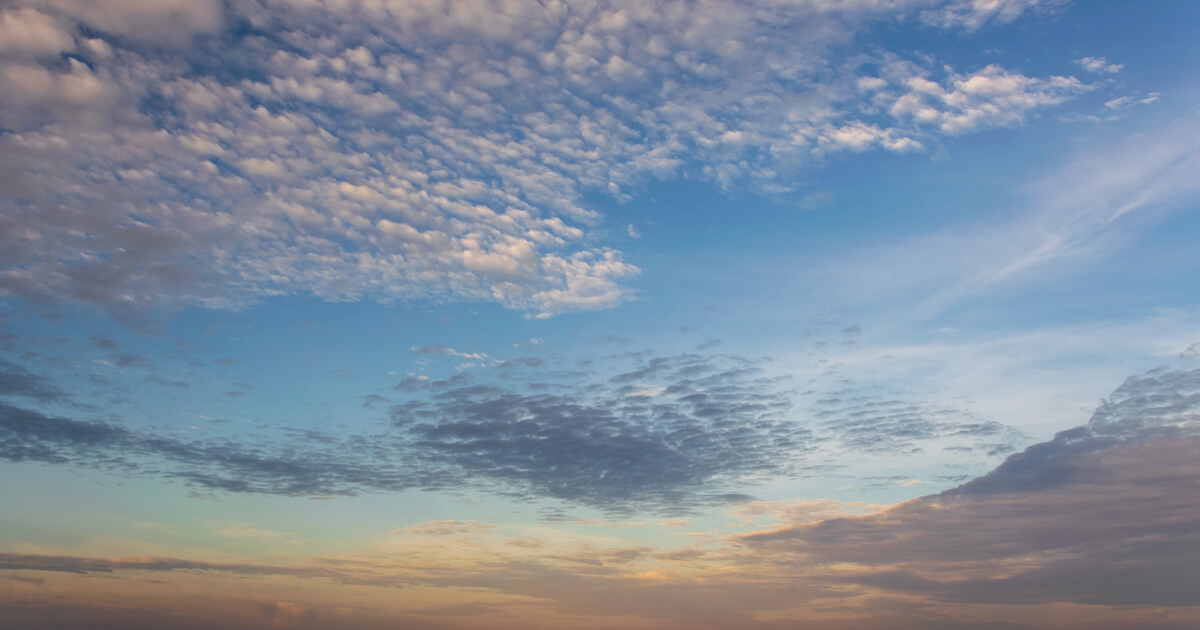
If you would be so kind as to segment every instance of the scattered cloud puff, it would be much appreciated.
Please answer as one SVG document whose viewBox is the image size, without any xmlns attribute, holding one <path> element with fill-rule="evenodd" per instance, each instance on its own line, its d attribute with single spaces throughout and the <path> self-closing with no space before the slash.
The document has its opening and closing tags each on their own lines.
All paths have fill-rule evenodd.
<svg viewBox="0 0 1200 630">
<path fill-rule="evenodd" d="M 1105 101 L 1105 108 L 1112 110 L 1118 110 L 1137 105 L 1146 105 L 1154 103 L 1158 101 L 1160 97 L 1160 93 L 1156 92 L 1152 92 L 1147 95 L 1142 97 L 1126 95 Z"/>
<path fill-rule="evenodd" d="M 1086 70 L 1093 73 L 1105 73 L 1114 74 L 1119 72 L 1125 67 L 1121 64 L 1109 64 L 1105 58 L 1101 57 L 1083 57 L 1074 61 Z"/>
<path fill-rule="evenodd" d="M 484 353 L 466 353 L 458 351 L 443 345 L 436 345 L 432 346 L 414 346 L 409 349 L 411 353 L 423 355 L 432 355 L 449 356 L 472 359 L 484 359 L 489 356 Z"/>
<path fill-rule="evenodd" d="M 0 293 L 27 299 L 91 303 L 120 313 L 180 302 L 230 309 L 277 294 L 311 294 L 327 300 L 487 300 L 543 318 L 563 311 L 612 307 L 630 296 L 625 284 L 640 269 L 587 235 L 601 217 L 582 202 L 588 192 L 623 198 L 646 179 L 690 175 L 719 184 L 786 193 L 789 174 L 829 155 L 873 149 L 919 152 L 940 136 L 1016 123 L 1087 88 L 1071 77 L 1035 78 L 997 66 L 960 72 L 886 56 L 886 75 L 857 77 L 860 65 L 835 62 L 846 40 L 872 25 L 917 15 L 930 24 L 959 29 L 1009 21 L 1039 4 L 1033 0 L 751 3 L 723 0 L 695 5 L 605 1 L 582 10 L 572 2 L 451 3 L 139 0 L 19 0 L 0 14 L 0 122 L 8 131 L 1 139 Z"/>
<path fill-rule="evenodd" d="M 938 7 L 924 10 L 921 14 L 922 19 L 929 24 L 946 27 L 958 26 L 972 30 L 977 29 L 991 21 L 1006 23 L 1014 20 L 1026 11 L 1043 6 L 1052 6 L 1061 2 L 1041 0 L 955 0 Z"/>
<path fill-rule="evenodd" d="M 956 135 L 985 127 L 1020 123 L 1035 109 L 1061 103 L 1092 88 L 1073 77 L 1056 76 L 1045 79 L 1032 78 L 996 65 L 990 65 L 974 73 L 964 74 L 951 71 L 939 80 L 928 70 L 908 61 L 893 59 L 884 69 L 878 81 L 860 82 L 860 89 L 872 93 L 872 102 L 898 120 L 908 121 L 919 127 L 930 127 L 948 135 Z M 886 131 L 871 134 L 886 147 L 895 150 L 908 150 L 920 147 L 910 138 L 887 138 Z M 865 131 L 859 130 L 856 142 L 868 142 Z"/>
<path fill-rule="evenodd" d="M 1014 455 L 989 474 L 949 491 L 909 501 L 873 514 L 797 524 L 744 536 L 745 545 L 778 553 L 793 553 L 818 563 L 851 563 L 857 570 L 835 577 L 840 581 L 943 601 L 1012 604 L 1032 604 L 1056 601 L 1098 605 L 1196 606 L 1200 599 L 1191 587 L 1200 577 L 1195 559 L 1200 545 L 1200 370 L 1172 370 L 1163 368 L 1129 380 L 1098 408 L 1089 423 Z"/>
</svg>

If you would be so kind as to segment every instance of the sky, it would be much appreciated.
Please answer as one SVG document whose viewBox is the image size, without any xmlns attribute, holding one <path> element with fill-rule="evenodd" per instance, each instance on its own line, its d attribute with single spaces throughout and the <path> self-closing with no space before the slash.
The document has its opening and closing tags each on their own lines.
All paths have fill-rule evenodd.
<svg viewBox="0 0 1200 630">
<path fill-rule="evenodd" d="M 1200 627 L 1200 194 L 1200 4 L 1184 0 L 1145 2 L 1038 0 L 0 0 L 0 626 L 34 630 L 171 628 L 738 630 L 1182 630 Z"/>
</svg>

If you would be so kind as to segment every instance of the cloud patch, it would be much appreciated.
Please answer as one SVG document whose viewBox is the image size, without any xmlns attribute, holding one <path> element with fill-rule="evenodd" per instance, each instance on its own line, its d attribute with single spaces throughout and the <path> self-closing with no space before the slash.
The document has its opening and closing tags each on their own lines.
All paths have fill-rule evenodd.
<svg viewBox="0 0 1200 630">
<path fill-rule="evenodd" d="M 1110 64 L 1104 57 L 1084 57 L 1075 60 L 1075 64 L 1079 65 L 1089 72 L 1113 74 L 1120 72 L 1125 67 L 1121 64 Z"/>
<path fill-rule="evenodd" d="M 0 396 L 28 398 L 44 403 L 61 401 L 66 398 L 65 394 L 58 389 L 46 378 L 31 372 L 16 364 L 0 359 Z"/>
<path fill-rule="evenodd" d="M 1191 586 L 1200 576 L 1195 560 L 1200 546 L 1200 370 L 1158 370 L 1130 379 L 1099 407 L 1088 425 L 1066 431 L 1011 457 L 991 473 L 949 491 L 909 501 L 867 516 L 837 518 L 747 535 L 742 541 L 752 547 L 794 553 L 819 563 L 852 563 L 862 570 L 836 579 L 872 587 L 954 602 L 1025 604 L 1061 601 L 1100 605 L 1196 606 L 1200 601 Z"/>
<path fill-rule="evenodd" d="M 659 7 L 616 0 L 596 4 L 480 3 L 462 11 L 434 4 L 246 1 L 22 0 L 3 13 L 3 32 L 44 34 L 7 38 L 0 68 L 1 155 L 0 294 L 33 300 L 87 303 L 126 314 L 173 303 L 232 309 L 277 295 L 304 294 L 331 301 L 488 300 L 536 317 L 615 306 L 630 297 L 629 281 L 640 269 L 589 233 L 603 218 L 583 201 L 593 193 L 624 199 L 648 179 L 692 176 L 724 186 L 786 194 L 798 171 L 839 153 L 873 150 L 920 151 L 943 136 L 1020 123 L 1036 111 L 1064 102 L 1086 89 L 1072 77 L 1033 78 L 1000 66 L 944 72 L 910 61 L 904 77 L 858 77 L 858 65 L 840 63 L 843 44 L 869 28 L 918 15 L 947 29 L 974 29 L 993 21 L 1010 21 L 1038 4 L 1034 1 L 865 3 L 675 2 Z"/>
<path fill-rule="evenodd" d="M 244 437 L 236 440 L 177 437 L 135 431 L 116 424 L 54 416 L 8 404 L 0 404 L 0 459 L 106 468 L 121 474 L 149 474 L 212 490 L 293 495 L 327 495 L 419 489 L 432 491 L 475 487 L 528 499 L 559 500 L 619 513 L 637 508 L 678 513 L 702 504 L 742 500 L 746 496 L 731 491 L 771 477 L 802 474 L 804 454 L 814 447 L 808 430 L 791 415 L 791 399 L 778 379 L 765 375 L 755 362 L 729 357 L 682 355 L 652 358 L 602 380 L 562 386 L 554 396 L 521 381 L 501 387 L 460 374 L 440 380 L 409 378 L 396 388 L 403 401 L 389 407 L 390 426 L 376 433 L 335 437 L 311 431 L 294 433 L 288 438 Z M 546 370 L 541 360 L 521 361 L 526 370 Z M 382 405 L 382 397 L 367 400 Z"/>
<path fill-rule="evenodd" d="M 829 436 L 842 446 L 850 450 L 881 455 L 910 455 L 922 452 L 931 442 L 958 449 L 982 450 L 993 456 L 1012 451 L 1013 445 L 1024 440 L 1023 434 L 1008 426 L 983 418 L 964 410 L 882 395 L 878 392 L 850 388 L 831 392 L 815 401 L 813 414 L 822 433 Z"/>
</svg>

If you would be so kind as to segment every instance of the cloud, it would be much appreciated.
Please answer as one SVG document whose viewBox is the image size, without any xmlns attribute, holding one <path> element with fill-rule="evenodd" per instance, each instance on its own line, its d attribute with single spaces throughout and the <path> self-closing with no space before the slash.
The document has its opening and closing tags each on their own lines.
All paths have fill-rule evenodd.
<svg viewBox="0 0 1200 630">
<path fill-rule="evenodd" d="M 1111 110 L 1120 110 L 1137 105 L 1146 105 L 1154 103 L 1158 101 L 1160 96 L 1159 92 L 1153 92 L 1141 97 L 1127 95 L 1111 99 L 1105 102 L 1105 108 Z"/>
<path fill-rule="evenodd" d="M 1074 61 L 1079 65 L 1089 72 L 1096 73 L 1105 73 L 1114 74 L 1119 72 L 1125 67 L 1120 64 L 1109 64 L 1105 58 L 1101 57 L 1083 57 Z"/>
<path fill-rule="evenodd" d="M 406 396 L 389 410 L 391 425 L 377 433 L 335 437 L 317 432 L 296 433 L 286 440 L 250 437 L 238 441 L 175 437 L 134 430 L 112 423 L 58 417 L 0 402 L 0 459 L 107 468 L 121 474 L 148 474 L 218 491 L 300 495 L 324 495 L 477 487 L 521 498 L 559 500 L 620 513 L 638 508 L 662 512 L 684 512 L 699 505 L 744 500 L 747 496 L 732 491 L 772 477 L 800 474 L 804 468 L 803 455 L 813 447 L 808 429 L 790 416 L 791 400 L 778 379 L 766 376 L 754 362 L 739 358 L 684 355 L 651 358 L 610 376 L 581 385 L 568 375 L 557 396 L 525 390 L 520 381 L 508 386 L 480 383 L 464 373 L 441 380 L 406 379 L 396 391 Z M 512 370 L 496 370 L 498 382 L 511 379 Z M 537 359 L 517 362 L 536 367 L 543 364 Z"/>
<path fill-rule="evenodd" d="M 723 186 L 786 194 L 797 172 L 842 153 L 872 150 L 920 151 L 945 136 L 1019 122 L 1086 89 L 1071 77 L 1036 78 L 997 66 L 945 73 L 937 63 L 908 62 L 907 79 L 857 76 L 861 64 L 897 62 L 894 55 L 842 64 L 838 47 L 868 29 L 920 15 L 948 29 L 1015 19 L 1037 2 L 904 1 L 883 3 L 672 2 L 660 7 L 614 0 L 584 10 L 526 0 L 451 10 L 445 3 L 140 0 L 22 0 L 4 14 L 4 29 L 44 33 L 35 39 L 9 39 L 0 67 L 1 143 L 0 293 L 34 301 L 85 303 L 128 315 L 167 304 L 234 309 L 273 296 L 302 294 L 332 301 L 491 301 L 536 317 L 615 306 L 632 297 L 626 283 L 641 270 L 589 233 L 603 218 L 584 201 L 593 193 L 626 196 L 650 179 L 692 176 Z"/>
<path fill-rule="evenodd" d="M 1013 21 L 1027 11 L 1043 6 L 1051 6 L 1062 3 L 1053 0 L 956 0 L 939 7 L 925 10 L 921 14 L 922 19 L 928 23 L 945 27 L 957 26 L 973 30 L 979 28 L 990 21 L 1005 23 Z"/>
<path fill-rule="evenodd" d="M 190 441 L 135 431 L 114 424 L 50 416 L 34 411 L 0 403 L 0 458 L 16 462 L 31 461 L 105 468 L 130 474 L 140 469 L 139 463 L 154 462 L 150 474 L 185 480 L 199 486 L 223 491 L 286 494 L 349 494 L 360 488 L 406 488 L 418 485 L 418 480 L 405 477 L 393 467 L 378 465 L 377 461 L 352 461 L 331 450 L 309 449 L 298 454 L 278 447 L 221 441 Z M 345 452 L 364 453 L 361 444 L 346 443 L 339 448 L 354 449 Z M 324 436 L 311 436 L 320 441 L 328 441 Z"/>
<path fill-rule="evenodd" d="M 430 381 L 431 399 L 417 399 L 392 408 L 394 423 L 415 439 L 414 444 L 440 462 L 450 463 L 476 481 L 498 485 L 502 490 L 570 501 L 620 511 L 636 505 L 648 509 L 679 509 L 690 503 L 724 500 L 719 487 L 769 476 L 795 474 L 803 464 L 796 458 L 809 448 L 808 431 L 788 418 L 790 401 L 750 362 L 693 355 L 653 358 L 634 370 L 613 375 L 605 385 L 571 389 L 560 395 L 529 393 L 464 382 L 453 387 Z"/>
<path fill-rule="evenodd" d="M 890 247 L 859 248 L 827 265 L 827 291 L 841 291 L 848 299 L 889 300 L 899 296 L 926 296 L 907 316 L 924 320 L 968 299 L 1035 285 L 1047 274 L 1069 270 L 1080 262 L 1108 258 L 1149 228 L 1184 208 L 1200 189 L 1200 155 L 1197 151 L 1200 125 L 1193 115 L 1145 129 L 1074 156 L 1050 173 L 1025 184 L 1010 212 L 978 220 L 973 224 L 918 236 Z"/>
<path fill-rule="evenodd" d="M 424 536 L 444 536 L 470 533 L 487 530 L 495 527 L 495 524 L 481 523 L 471 520 L 466 521 L 454 520 L 440 520 L 436 521 L 427 521 L 396 530 L 391 533 Z"/>
<path fill-rule="evenodd" d="M 315 613 L 302 605 L 290 602 L 276 602 L 262 605 L 261 609 L 263 616 L 271 621 L 273 626 L 279 628 L 288 628 L 297 627 L 315 617 Z"/>
<path fill-rule="evenodd" d="M 989 474 L 946 492 L 909 501 L 876 513 L 858 517 L 842 517 L 751 534 L 742 540 L 753 548 L 791 552 L 819 563 L 851 563 L 860 569 L 838 578 L 843 581 L 945 601 L 1017 604 L 1063 601 L 1100 605 L 1196 606 L 1200 599 L 1190 587 L 1200 575 L 1194 558 L 1200 543 L 1200 370 L 1159 369 L 1127 381 L 1097 409 L 1090 422 L 1013 456 Z"/>
<path fill-rule="evenodd" d="M 36 572 L 47 589 L 59 588 L 54 573 L 109 575 L 138 572 L 177 572 L 316 579 L 338 584 L 441 587 L 525 598 L 525 619 L 542 612 L 611 618 L 614 613 L 644 617 L 646 626 L 689 623 L 718 628 L 772 628 L 802 625 L 818 628 L 1041 628 L 1049 614 L 1056 628 L 1094 628 L 1099 617 L 1112 628 L 1183 628 L 1200 601 L 1193 586 L 1200 577 L 1200 404 L 1200 369 L 1159 368 L 1127 379 L 1098 406 L 1090 421 L 1015 455 L 989 473 L 953 489 L 886 508 L 829 500 L 746 502 L 724 511 L 745 525 L 774 528 L 725 538 L 711 533 L 696 544 L 660 550 L 615 539 L 603 545 L 511 544 L 490 548 L 490 523 L 465 520 L 425 521 L 396 531 L 418 548 L 441 544 L 461 545 L 461 552 L 437 564 L 407 553 L 309 559 L 297 564 L 212 561 L 164 557 L 93 558 L 65 555 L 0 554 L 0 571 Z M 467 380 L 428 383 L 408 408 L 430 412 L 410 420 L 427 427 L 412 434 L 464 447 L 473 467 L 491 463 L 483 476 L 511 492 L 539 497 L 537 472 L 564 465 L 550 453 L 505 436 L 544 438 L 557 448 L 571 443 L 553 432 L 580 440 L 597 439 L 600 453 L 608 453 L 609 434 L 634 444 L 657 429 L 638 423 L 639 409 L 704 418 L 702 408 L 720 400 L 746 411 L 773 391 L 756 364 L 725 357 L 648 357 L 595 381 L 575 397 L 578 412 L 547 417 L 543 409 L 562 404 Z M 764 443 L 683 420 L 665 426 L 683 429 L 681 445 L 729 458 L 759 451 Z M 627 388 L 669 384 L 668 409 L 653 409 L 654 402 L 628 399 Z M 96 429 L 93 436 L 72 439 L 93 444 L 154 437 Z M 736 476 L 739 464 L 720 469 L 691 453 L 671 463 Z M 425 612 L 471 616 L 486 610 L 454 598 L 446 606 Z M 372 463 L 386 436 L 359 442 L 355 460 Z M 773 429 L 768 411 L 760 409 L 756 420 L 737 419 L 737 425 Z M 60 423 L 38 416 L 34 432 L 64 433 Z M 200 451 L 201 444 L 164 443 L 156 448 Z M 293 608 L 300 615 L 328 609 L 309 603 Z M 634 459 L 630 472 L 656 470 Z M 705 446 L 717 437 L 737 448 Z M 714 401 L 688 397 L 701 388 Z M 594 477 L 604 463 L 583 464 Z M 612 505 L 613 489 L 598 492 Z M 392 451 L 379 461 L 403 460 Z M 267 602 L 295 600 L 282 594 Z M 240 535 L 271 535 L 253 530 Z"/>
<path fill-rule="evenodd" d="M 389 399 L 379 395 L 373 394 L 359 396 L 363 400 L 362 407 L 371 408 L 377 404 L 390 402 Z"/>
<path fill-rule="evenodd" d="M 55 19 L 31 8 L 19 8 L 0 12 L 0 54 L 19 56 L 27 55 L 31 56 L 54 55 L 75 48 L 75 42 L 71 33 Z"/>
<path fill-rule="evenodd" d="M 927 443 L 960 444 L 955 448 L 982 449 L 992 456 L 1010 451 L 1026 437 L 1015 429 L 994 421 L 984 419 L 964 410 L 882 396 L 868 390 L 847 389 L 828 393 L 814 403 L 817 426 L 844 447 L 857 452 L 888 455 L 921 453 Z"/>
<path fill-rule="evenodd" d="M 436 345 L 432 346 L 412 346 L 409 351 L 415 354 L 428 355 L 450 356 L 463 358 L 476 359 L 485 359 L 489 355 L 482 353 L 468 353 L 460 352 L 443 345 Z"/>
<path fill-rule="evenodd" d="M 20 2 L 83 24 L 90 28 L 109 34 L 157 44 L 185 45 L 188 38 L 195 34 L 215 32 L 222 24 L 222 3 L 217 0 L 27 0 Z"/>
<path fill-rule="evenodd" d="M 256 575 L 295 575 L 304 571 L 290 567 L 233 563 L 213 563 L 165 557 L 95 558 L 81 557 L 2 553 L 0 557 L 0 569 L 76 573 L 110 573 L 123 570 L 165 571 L 198 570 L 223 571 Z"/>
<path fill-rule="evenodd" d="M 29 584 L 40 587 L 45 584 L 45 580 L 40 578 L 35 578 L 18 575 L 14 575 L 12 576 L 3 576 L 3 578 L 12 581 Z"/>
<path fill-rule="evenodd" d="M 182 380 L 176 380 L 167 378 L 157 374 L 153 374 L 146 376 L 143 380 L 146 382 L 150 382 L 167 387 L 186 389 L 190 389 L 190 383 Z"/>
<path fill-rule="evenodd" d="M 29 398 L 42 402 L 56 402 L 64 399 L 65 395 L 59 390 L 46 378 L 30 372 L 19 365 L 0 359 L 0 396 L 12 396 Z"/>
<path fill-rule="evenodd" d="M 896 60 L 883 71 L 891 86 L 897 84 L 894 91 L 882 90 L 876 96 L 876 100 L 888 107 L 890 114 L 900 120 L 910 120 L 919 126 L 934 126 L 945 134 L 955 135 L 986 127 L 1010 125 L 1022 122 L 1029 113 L 1040 108 L 1060 103 L 1091 89 L 1074 77 L 1055 76 L 1045 79 L 1031 78 L 993 64 L 971 74 L 951 73 L 940 82 L 930 80 L 928 72 L 908 62 Z M 879 136 L 888 148 L 899 151 L 914 148 L 898 139 L 891 140 L 896 146 L 888 146 L 889 139 Z"/>
</svg>

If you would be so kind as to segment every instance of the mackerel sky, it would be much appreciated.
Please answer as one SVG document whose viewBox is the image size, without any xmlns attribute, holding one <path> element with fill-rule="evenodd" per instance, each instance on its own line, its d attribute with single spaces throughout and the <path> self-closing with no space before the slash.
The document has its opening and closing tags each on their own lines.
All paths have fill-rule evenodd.
<svg viewBox="0 0 1200 630">
<path fill-rule="evenodd" d="M 1200 238 L 1200 3 L 1045 0 L 0 0 L 0 628 L 127 628 L 851 630 L 1180 630 L 1200 627 Z"/>
</svg>

